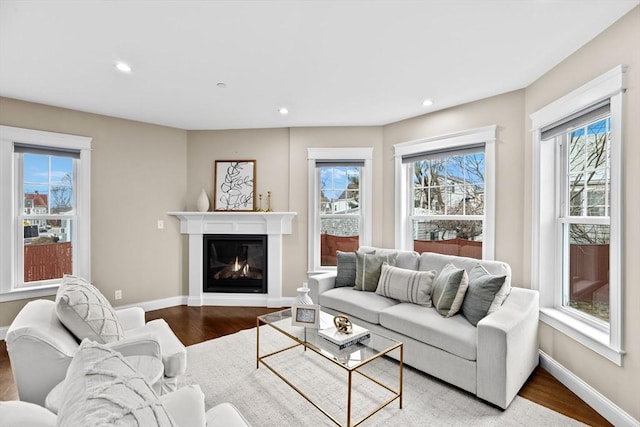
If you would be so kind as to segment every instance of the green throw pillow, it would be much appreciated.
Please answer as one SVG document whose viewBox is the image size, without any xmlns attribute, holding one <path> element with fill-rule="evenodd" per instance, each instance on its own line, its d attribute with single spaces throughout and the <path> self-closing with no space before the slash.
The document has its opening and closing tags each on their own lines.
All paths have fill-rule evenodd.
<svg viewBox="0 0 640 427">
<path fill-rule="evenodd" d="M 377 288 L 381 272 L 382 264 L 385 262 L 390 265 L 395 266 L 397 255 L 396 253 L 382 255 L 372 254 L 367 254 L 356 252 L 356 276 L 354 289 L 357 290 L 375 292 Z"/>
<path fill-rule="evenodd" d="M 335 287 L 341 287 L 352 286 L 355 284 L 356 272 L 356 252 L 348 252 L 336 251 L 337 259 L 337 273 L 335 281 Z"/>
<path fill-rule="evenodd" d="M 375 292 L 380 295 L 395 299 L 404 302 L 408 302 L 428 307 L 432 306 L 431 296 L 433 279 L 437 273 L 434 271 L 417 271 L 390 266 L 386 263 L 382 265 L 378 286 Z"/>
<path fill-rule="evenodd" d="M 449 263 L 443 268 L 437 276 L 434 282 L 432 296 L 433 304 L 440 314 L 446 317 L 450 317 L 457 313 L 461 308 L 468 285 L 468 276 L 465 270 L 456 268 L 453 264 Z"/>
<path fill-rule="evenodd" d="M 462 314 L 469 322 L 476 326 L 479 321 L 486 316 L 494 300 L 496 295 L 500 290 L 505 282 L 506 276 L 495 276 L 490 274 L 481 266 L 477 266 L 472 269 L 469 275 L 469 284 L 467 292 L 462 305 Z"/>
</svg>

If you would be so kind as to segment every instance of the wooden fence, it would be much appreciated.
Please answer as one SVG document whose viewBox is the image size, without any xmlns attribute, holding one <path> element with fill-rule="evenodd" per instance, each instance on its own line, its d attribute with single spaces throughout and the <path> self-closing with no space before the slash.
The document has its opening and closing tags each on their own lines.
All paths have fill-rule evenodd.
<svg viewBox="0 0 640 427">
<path fill-rule="evenodd" d="M 65 242 L 61 243 L 39 244 L 24 245 L 24 281 L 29 282 L 59 278 L 66 274 L 72 274 L 72 249 L 71 242 Z"/>
</svg>

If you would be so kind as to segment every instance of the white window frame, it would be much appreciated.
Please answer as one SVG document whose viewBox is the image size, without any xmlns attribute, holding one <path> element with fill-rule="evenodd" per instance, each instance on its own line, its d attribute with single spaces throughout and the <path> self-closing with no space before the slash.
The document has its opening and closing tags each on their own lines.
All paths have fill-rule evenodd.
<svg viewBox="0 0 640 427">
<path fill-rule="evenodd" d="M 412 196 L 411 191 L 411 179 L 408 165 L 402 162 L 403 157 L 411 156 L 435 151 L 458 150 L 484 142 L 485 164 L 485 192 L 483 224 L 483 260 L 493 260 L 495 251 L 495 155 L 496 125 L 483 127 L 420 140 L 394 144 L 395 170 L 395 246 L 400 249 L 413 250 L 411 207 Z M 462 219 L 475 219 L 472 217 L 462 217 Z"/>
<path fill-rule="evenodd" d="M 61 281 L 52 281 L 42 284 L 26 287 L 20 287 L 18 269 L 23 264 L 17 252 L 23 238 L 22 223 L 18 224 L 18 218 L 23 214 L 13 211 L 17 207 L 16 200 L 20 200 L 19 188 L 22 186 L 17 182 L 16 175 L 18 166 L 14 161 L 14 142 L 58 149 L 80 150 L 80 158 L 75 169 L 76 220 L 75 243 L 73 250 L 73 273 L 91 279 L 91 241 L 90 237 L 91 227 L 91 201 L 90 197 L 91 181 L 91 146 L 92 138 L 6 126 L 0 125 L 0 225 L 3 237 L 0 241 L 0 302 L 54 295 Z"/>
<path fill-rule="evenodd" d="M 532 123 L 533 156 L 532 199 L 532 287 L 540 291 L 540 316 L 541 320 L 616 364 L 622 366 L 623 355 L 622 270 L 621 266 L 622 252 L 622 154 L 623 150 L 622 127 L 622 109 L 626 67 L 620 65 L 530 115 Z M 541 129 L 579 112 L 608 98 L 610 102 L 610 166 L 610 261 L 609 282 L 610 290 L 609 301 L 610 319 L 608 328 L 604 328 L 585 317 L 576 315 L 562 305 L 562 266 L 558 261 L 561 257 L 558 237 L 559 193 L 562 189 L 558 174 L 559 150 L 553 140 L 541 141 Z"/>
<path fill-rule="evenodd" d="M 317 163 L 331 161 L 353 161 L 364 162 L 360 177 L 360 210 L 362 219 L 359 240 L 360 246 L 371 245 L 372 233 L 372 179 L 373 147 L 344 147 L 340 148 L 307 148 L 308 169 L 308 274 L 337 270 L 335 266 L 321 266 L 320 236 L 321 228 L 319 203 L 320 197 L 320 184 L 317 172 Z"/>
</svg>

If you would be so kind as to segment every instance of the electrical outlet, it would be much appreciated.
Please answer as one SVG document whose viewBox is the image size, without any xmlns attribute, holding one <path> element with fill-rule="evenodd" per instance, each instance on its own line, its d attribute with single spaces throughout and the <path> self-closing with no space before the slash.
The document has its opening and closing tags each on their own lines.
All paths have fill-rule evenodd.
<svg viewBox="0 0 640 427">
<path fill-rule="evenodd" d="M 115 300 L 119 300 L 122 299 L 122 290 L 116 290 L 115 293 Z"/>
<path fill-rule="evenodd" d="M 158 220 L 157 223 L 157 228 L 160 229 L 164 229 L 164 221 L 162 220 Z"/>
</svg>

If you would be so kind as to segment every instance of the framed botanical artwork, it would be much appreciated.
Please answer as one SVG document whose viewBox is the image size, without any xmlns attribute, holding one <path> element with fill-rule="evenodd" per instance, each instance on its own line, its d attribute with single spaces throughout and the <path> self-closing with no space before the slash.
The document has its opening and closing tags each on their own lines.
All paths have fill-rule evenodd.
<svg viewBox="0 0 640 427">
<path fill-rule="evenodd" d="M 214 202 L 213 206 L 215 211 L 255 211 L 255 180 L 256 160 L 215 160 L 214 185 Z"/>
<path fill-rule="evenodd" d="M 304 304 L 300 305 L 293 305 L 291 309 L 292 311 L 292 325 L 297 326 L 301 326 L 311 328 L 319 328 L 320 324 L 320 306 L 313 304 Z"/>
</svg>

